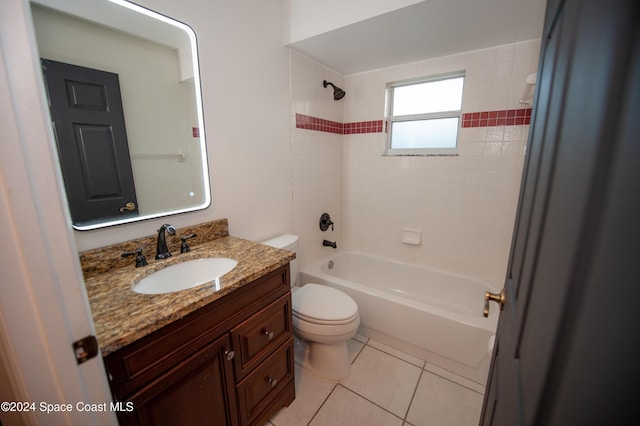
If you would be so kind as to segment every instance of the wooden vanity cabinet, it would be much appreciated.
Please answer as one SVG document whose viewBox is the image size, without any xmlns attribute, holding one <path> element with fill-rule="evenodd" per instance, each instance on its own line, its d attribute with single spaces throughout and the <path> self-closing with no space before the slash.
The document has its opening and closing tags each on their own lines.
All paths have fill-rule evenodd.
<svg viewBox="0 0 640 426">
<path fill-rule="evenodd" d="M 288 406 L 295 397 L 294 384 L 293 335 L 289 281 L 289 264 L 282 267 L 115 352 L 106 356 L 104 360 L 109 376 L 114 401 L 122 401 L 124 410 L 117 413 L 120 425 L 262 425 L 283 406 Z M 126 402 L 133 402 L 133 411 L 126 411 Z"/>
</svg>

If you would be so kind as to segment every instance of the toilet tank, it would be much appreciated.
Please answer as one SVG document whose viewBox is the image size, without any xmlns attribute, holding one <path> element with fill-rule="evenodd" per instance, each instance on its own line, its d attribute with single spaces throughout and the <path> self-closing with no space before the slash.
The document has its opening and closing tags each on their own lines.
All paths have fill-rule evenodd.
<svg viewBox="0 0 640 426">
<path fill-rule="evenodd" d="M 288 234 L 284 234 L 262 242 L 262 244 L 281 249 L 292 251 L 297 254 L 298 242 L 299 237 L 296 235 Z M 292 288 L 294 286 L 297 279 L 298 273 L 298 261 L 299 260 L 295 259 L 290 262 L 290 284 Z"/>
</svg>

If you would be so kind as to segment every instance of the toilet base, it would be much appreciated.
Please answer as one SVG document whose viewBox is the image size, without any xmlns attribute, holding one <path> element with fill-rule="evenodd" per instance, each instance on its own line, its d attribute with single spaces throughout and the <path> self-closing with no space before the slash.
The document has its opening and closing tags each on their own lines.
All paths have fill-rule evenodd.
<svg viewBox="0 0 640 426">
<path fill-rule="evenodd" d="M 347 342 L 343 342 L 331 344 L 327 344 L 303 340 L 305 346 L 303 356 L 302 366 L 308 370 L 315 376 L 324 380 L 336 382 L 349 376 L 351 369 L 351 365 L 347 346 Z"/>
</svg>

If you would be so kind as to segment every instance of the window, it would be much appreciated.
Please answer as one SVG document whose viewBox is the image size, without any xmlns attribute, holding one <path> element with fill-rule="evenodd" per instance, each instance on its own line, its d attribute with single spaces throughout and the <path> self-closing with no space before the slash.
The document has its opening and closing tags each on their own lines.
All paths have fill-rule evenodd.
<svg viewBox="0 0 640 426">
<path fill-rule="evenodd" d="M 457 147 L 458 129 L 460 128 L 462 97 L 465 73 L 461 71 L 453 74 L 440 75 L 414 80 L 391 83 L 387 84 L 387 96 L 388 126 L 386 155 L 457 155 Z"/>
</svg>

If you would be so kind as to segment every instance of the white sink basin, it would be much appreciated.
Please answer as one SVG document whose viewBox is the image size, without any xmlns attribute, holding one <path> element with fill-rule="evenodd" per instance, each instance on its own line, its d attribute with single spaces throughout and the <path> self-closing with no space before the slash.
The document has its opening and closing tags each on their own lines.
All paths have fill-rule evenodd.
<svg viewBox="0 0 640 426">
<path fill-rule="evenodd" d="M 169 293 L 187 289 L 206 283 L 212 282 L 218 291 L 220 289 L 219 278 L 233 269 L 237 264 L 236 260 L 228 258 L 203 258 L 201 259 L 196 259 L 169 266 L 159 270 L 144 278 L 133 285 L 133 290 L 138 293 L 147 294 L 158 294 Z"/>
</svg>

